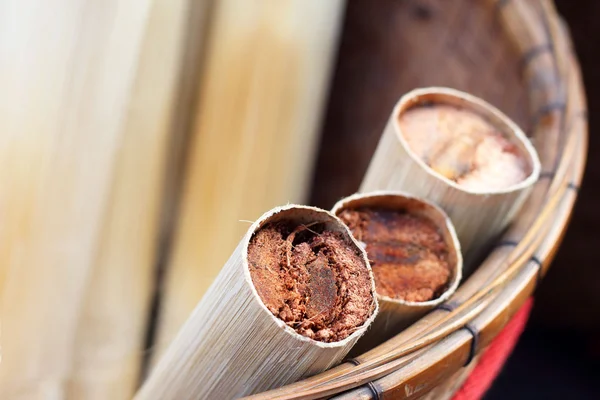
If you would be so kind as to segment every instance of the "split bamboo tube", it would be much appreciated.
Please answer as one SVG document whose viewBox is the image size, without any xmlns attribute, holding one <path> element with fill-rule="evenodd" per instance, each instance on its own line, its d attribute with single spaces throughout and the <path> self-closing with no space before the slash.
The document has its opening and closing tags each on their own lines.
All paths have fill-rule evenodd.
<svg viewBox="0 0 600 400">
<path fill-rule="evenodd" d="M 443 211 L 434 204 L 401 192 L 382 191 L 353 195 L 341 200 L 333 207 L 332 212 L 348 224 L 356 239 L 365 246 L 374 273 L 380 310 L 376 320 L 352 351 L 353 354 L 359 354 L 374 347 L 395 335 L 450 297 L 455 291 L 462 277 L 462 256 L 459 243 L 452 223 Z M 364 221 L 356 221 L 354 217 L 347 212 L 386 212 L 386 215 L 374 216 L 366 216 Z M 402 280 L 396 282 L 389 272 L 403 273 Z M 392 213 L 407 216 L 411 220 L 395 220 Z M 382 232 L 379 219 L 389 227 L 390 231 Z M 427 296 L 427 299 L 407 299 L 410 295 Z M 447 272 L 448 276 L 443 284 L 440 276 Z M 402 225 L 409 226 L 410 232 L 402 229 Z M 430 231 L 430 222 L 437 232 Z M 387 268 L 387 271 L 378 272 L 378 268 Z M 396 266 L 383 265 L 396 262 Z M 414 250 L 419 245 L 418 253 Z M 403 263 L 407 264 L 410 269 L 406 268 Z"/>
<path fill-rule="evenodd" d="M 216 398 L 227 399 L 255 393 L 295 381 L 302 377 L 315 374 L 337 364 L 365 331 L 377 313 L 374 280 L 365 253 L 341 221 L 328 212 L 311 207 L 289 205 L 268 211 L 252 225 L 210 288 L 159 361 L 136 396 L 137 400 L 162 399 L 205 399 Z M 356 310 L 359 303 L 363 312 L 362 322 L 351 326 L 344 339 L 329 342 L 310 339 L 307 334 L 300 334 L 298 325 L 283 321 L 284 311 L 272 309 L 268 298 L 277 297 L 276 284 L 269 284 L 253 273 L 257 268 L 273 272 L 269 264 L 251 257 L 249 251 L 254 242 L 267 257 L 273 254 L 258 238 L 258 232 L 279 223 L 291 224 L 292 231 L 286 242 L 294 246 L 294 251 L 306 243 L 296 244 L 301 231 L 310 232 L 321 240 L 327 232 L 334 232 L 360 268 L 345 278 L 340 269 L 336 273 L 337 289 L 327 290 L 331 265 L 331 259 L 326 269 L 315 267 L 317 260 L 306 264 L 311 277 L 303 323 L 317 317 L 308 317 L 312 302 L 331 304 L 326 298 L 346 290 L 343 311 L 337 314 L 334 321 L 347 321 L 348 310 Z M 295 253 L 291 249 L 287 251 L 288 271 L 299 271 Z M 297 291 L 302 282 L 295 277 L 293 286 Z M 331 246 L 326 254 L 341 254 Z M 329 311 L 319 306 L 317 316 Z M 364 293 L 360 303 L 356 301 L 357 293 Z M 285 258 L 279 249 L 275 254 Z"/>
<path fill-rule="evenodd" d="M 202 32 L 195 25 L 203 23 L 203 10 L 193 6 L 190 0 L 154 0 L 150 9 L 139 54 L 134 83 L 122 126 L 120 145 L 114 167 L 109 199 L 106 205 L 85 294 L 75 342 L 73 373 L 69 380 L 68 398 L 75 400 L 94 399 L 128 400 L 132 398 L 139 381 L 140 368 L 144 357 L 143 346 L 148 325 L 149 308 L 154 286 L 161 200 L 164 184 L 164 174 L 170 141 L 178 133 L 175 119 L 181 103 L 180 85 L 183 74 L 187 31 Z M 202 38 L 196 37 L 190 45 L 199 46 Z M 202 8 L 207 2 L 200 2 Z"/>
<path fill-rule="evenodd" d="M 0 142 L 0 255 L 1 336 L 0 399 L 65 399 L 72 371 L 77 328 L 88 281 L 93 274 L 111 195 L 112 182 L 121 136 L 137 68 L 139 54 L 152 1 L 147 0 L 90 2 L 82 0 L 28 1 L 8 1 L 0 2 L 0 123 L 3 127 Z"/>
<path fill-rule="evenodd" d="M 394 109 L 360 188 L 361 193 L 376 190 L 401 190 L 434 202 L 447 212 L 453 222 L 463 250 L 467 273 L 483 250 L 501 233 L 522 206 L 540 172 L 540 164 L 536 151 L 519 127 L 496 108 L 474 96 L 453 89 L 433 87 L 411 91 L 400 99 Z M 406 136 L 407 132 L 402 132 L 400 120 L 408 111 L 421 107 L 436 107 L 442 105 L 466 111 L 481 118 L 503 136 L 516 150 L 525 163 L 523 179 L 501 188 L 495 188 L 493 181 L 471 186 L 454 181 L 453 169 L 472 168 L 466 153 L 475 153 L 475 147 L 461 136 L 451 145 L 457 148 L 444 148 L 446 157 L 425 160 L 410 147 Z M 424 131 L 418 131 L 419 135 L 425 136 Z"/>
<path fill-rule="evenodd" d="M 238 0 L 219 0 L 214 6 L 200 87 L 192 145 L 187 165 L 181 208 L 164 286 L 154 356 L 158 356 L 174 336 L 214 279 L 249 225 L 242 220 L 255 220 L 264 210 L 283 203 L 304 201 L 309 181 L 317 132 L 326 94 L 344 1 Z"/>
</svg>

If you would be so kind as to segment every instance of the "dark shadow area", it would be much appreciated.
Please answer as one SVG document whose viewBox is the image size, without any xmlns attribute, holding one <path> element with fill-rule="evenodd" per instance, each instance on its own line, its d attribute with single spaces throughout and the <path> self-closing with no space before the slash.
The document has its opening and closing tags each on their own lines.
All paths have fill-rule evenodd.
<svg viewBox="0 0 600 400">
<path fill-rule="evenodd" d="M 568 331 L 553 331 L 530 327 L 524 333 L 502 372 L 486 396 L 484 400 L 525 399 L 564 399 L 591 400 L 600 398 L 600 391 L 597 384 L 600 376 L 600 349 L 594 349 L 592 342 L 586 335 L 578 334 Z"/>
</svg>

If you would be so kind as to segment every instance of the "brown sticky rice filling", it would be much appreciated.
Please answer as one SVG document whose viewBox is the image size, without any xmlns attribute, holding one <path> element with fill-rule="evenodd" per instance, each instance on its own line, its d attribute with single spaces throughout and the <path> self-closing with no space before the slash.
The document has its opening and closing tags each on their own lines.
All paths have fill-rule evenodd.
<svg viewBox="0 0 600 400">
<path fill-rule="evenodd" d="M 504 189 L 521 182 L 532 172 L 523 152 L 488 121 L 476 113 L 449 105 L 435 104 L 433 105 L 413 107 L 400 115 L 399 123 L 402 134 L 412 151 L 439 174 L 455 182 L 466 189 L 477 190 L 484 190 Z"/>
<path fill-rule="evenodd" d="M 349 227 L 356 239 L 364 243 L 374 275 L 377 293 L 391 298 L 414 302 L 422 302 L 432 300 L 440 296 L 447 288 L 452 275 L 451 267 L 448 261 L 448 247 L 438 229 L 433 222 L 423 217 L 410 214 L 406 212 L 382 209 L 360 208 L 352 210 L 344 210 L 338 215 Z"/>
<path fill-rule="evenodd" d="M 312 339 L 324 342 L 334 342 L 343 340 L 364 324 L 374 310 L 374 301 L 369 273 L 360 252 L 346 241 L 341 234 L 324 229 L 323 224 L 297 225 L 284 221 L 266 225 L 258 230 L 251 239 L 248 249 L 248 264 L 253 283 L 262 301 L 271 312 L 300 334 Z"/>
</svg>

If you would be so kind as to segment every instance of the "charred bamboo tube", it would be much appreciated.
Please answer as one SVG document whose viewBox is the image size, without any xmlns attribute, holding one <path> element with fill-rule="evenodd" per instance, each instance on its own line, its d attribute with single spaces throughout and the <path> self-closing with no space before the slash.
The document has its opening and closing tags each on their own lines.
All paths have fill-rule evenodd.
<svg viewBox="0 0 600 400">
<path fill-rule="evenodd" d="M 452 222 L 441 209 L 433 204 L 404 193 L 380 191 L 354 195 L 340 200 L 331 211 L 345 223 L 358 241 L 365 247 L 374 274 L 380 311 L 372 326 L 355 347 L 351 353 L 359 354 L 387 340 L 449 298 L 457 288 L 462 276 L 462 257 L 459 243 Z"/>
<path fill-rule="evenodd" d="M 248 225 L 240 220 L 255 220 L 265 210 L 282 203 L 303 201 L 308 188 L 320 119 L 327 91 L 331 66 L 334 56 L 344 0 L 319 1 L 237 0 L 218 0 L 214 6 L 200 86 L 191 148 L 187 165 L 180 212 L 162 294 L 155 356 L 160 355 L 199 301 L 246 230 Z"/>
<path fill-rule="evenodd" d="M 322 371 L 338 363 L 365 331 L 377 313 L 374 282 L 365 253 L 341 221 L 328 212 L 311 207 L 288 205 L 268 212 L 253 224 L 205 295 L 157 364 L 136 396 L 137 400 L 160 399 L 236 398 L 279 386 Z"/>
<path fill-rule="evenodd" d="M 453 89 L 433 87 L 411 91 L 400 99 L 394 109 L 360 188 L 361 193 L 376 190 L 401 190 L 429 200 L 441 206 L 451 218 L 461 244 L 467 273 L 481 253 L 507 226 L 523 204 L 540 173 L 540 163 L 534 148 L 520 128 L 496 108 L 478 98 Z"/>
</svg>

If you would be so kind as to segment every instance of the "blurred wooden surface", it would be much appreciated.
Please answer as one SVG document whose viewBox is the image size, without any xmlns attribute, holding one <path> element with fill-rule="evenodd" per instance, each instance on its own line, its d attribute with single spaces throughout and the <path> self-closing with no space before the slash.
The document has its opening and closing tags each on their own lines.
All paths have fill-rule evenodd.
<svg viewBox="0 0 600 400">
<path fill-rule="evenodd" d="M 27 1 L 0 1 L 0 123 L 3 128 L 0 137 L 0 293 L 1 340 L 0 399 L 68 399 L 67 388 L 75 368 L 77 332 L 90 278 L 98 264 L 98 251 L 104 239 L 105 220 L 111 211 L 111 196 L 123 134 L 126 129 L 129 102 L 136 77 L 139 50 L 142 44 L 152 0 L 90 2 L 85 0 Z"/>
</svg>

